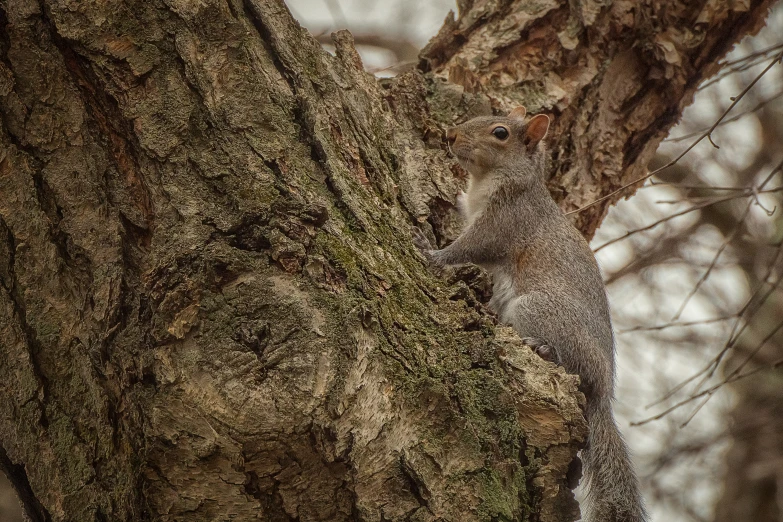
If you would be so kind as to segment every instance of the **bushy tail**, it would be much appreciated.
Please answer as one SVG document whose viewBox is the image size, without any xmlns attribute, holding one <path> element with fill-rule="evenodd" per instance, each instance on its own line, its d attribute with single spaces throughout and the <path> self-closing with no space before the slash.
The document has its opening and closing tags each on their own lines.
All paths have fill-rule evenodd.
<svg viewBox="0 0 783 522">
<path fill-rule="evenodd" d="M 609 399 L 588 401 L 587 418 L 589 429 L 588 445 L 583 452 L 588 504 L 584 520 L 588 522 L 646 522 L 648 518 L 639 489 L 639 484 L 630 459 L 628 449 L 614 420 Z"/>
</svg>

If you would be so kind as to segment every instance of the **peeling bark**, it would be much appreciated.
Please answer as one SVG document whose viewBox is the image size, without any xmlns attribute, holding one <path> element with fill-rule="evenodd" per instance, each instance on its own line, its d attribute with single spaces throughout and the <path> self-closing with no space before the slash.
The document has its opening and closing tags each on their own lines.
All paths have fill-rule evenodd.
<svg viewBox="0 0 783 522">
<path fill-rule="evenodd" d="M 626 28 L 624 3 L 582 8 L 583 29 L 558 5 L 523 15 L 524 3 L 470 4 L 424 52 L 423 70 L 381 83 L 365 72 L 348 33 L 335 33 L 336 56 L 328 55 L 291 17 L 282 3 L 256 0 L 87 3 L 59 1 L 8 0 L 0 4 L 0 151 L 0 461 L 33 520 L 504 520 L 571 521 L 578 511 L 570 491 L 577 471 L 572 465 L 585 433 L 576 378 L 538 359 L 506 328 L 497 327 L 480 302 L 482 280 L 466 269 L 445 281 L 428 272 L 408 237 L 410 221 L 429 222 L 440 241 L 453 237 L 458 226 L 452 211 L 458 171 L 441 146 L 442 124 L 512 102 L 560 112 L 555 186 L 571 207 L 634 177 L 702 78 L 735 38 L 759 25 L 767 2 L 709 17 L 702 37 L 673 66 L 647 45 L 659 33 Z M 581 64 L 590 65 L 557 97 L 552 89 L 519 89 L 529 74 L 551 79 Z M 656 26 L 660 33 L 680 27 L 693 9 L 673 9 Z M 552 49 L 552 27 L 575 31 L 560 50 Z M 600 221 L 601 206 L 580 222 L 588 234 Z M 673 92 L 645 88 L 659 72 Z"/>
</svg>

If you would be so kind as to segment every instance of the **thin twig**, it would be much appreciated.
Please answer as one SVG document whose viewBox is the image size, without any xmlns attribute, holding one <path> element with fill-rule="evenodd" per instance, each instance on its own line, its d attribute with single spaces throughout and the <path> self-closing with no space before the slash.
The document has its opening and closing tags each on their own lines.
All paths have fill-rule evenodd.
<svg viewBox="0 0 783 522">
<path fill-rule="evenodd" d="M 783 90 L 775 95 L 758 103 L 756 106 L 741 113 L 726 119 L 720 123 L 720 126 L 736 121 L 749 114 L 753 113 L 762 108 L 769 103 L 783 96 Z M 679 142 L 697 136 L 705 130 L 703 129 L 698 131 L 692 132 L 684 135 L 671 138 L 667 138 L 663 140 L 664 142 L 673 143 Z"/>
<path fill-rule="evenodd" d="M 610 240 L 594 249 L 594 253 L 598 252 L 602 249 L 610 245 L 625 239 L 637 233 L 647 231 L 663 223 L 680 216 L 717 204 L 744 197 L 750 197 L 754 198 L 750 203 L 754 203 L 760 206 L 757 196 L 761 194 L 765 194 L 779 192 L 783 191 L 783 187 L 777 187 L 773 189 L 760 190 L 756 190 L 746 187 L 741 190 L 745 193 L 715 198 L 714 196 L 710 197 L 711 201 L 706 201 L 695 205 L 684 210 L 665 217 L 651 224 L 627 232 L 623 235 Z M 684 201 L 672 200 L 670 201 L 659 201 L 656 203 L 681 203 Z M 708 199 L 708 196 L 703 197 Z M 771 215 L 769 211 L 766 212 Z"/>
<path fill-rule="evenodd" d="M 627 238 L 637 233 L 649 230 L 665 222 L 692 212 L 703 209 L 709 206 L 742 197 L 742 195 L 732 195 L 716 199 L 713 201 L 701 203 L 665 217 L 649 225 L 626 232 L 627 233 L 606 242 L 593 250 L 595 254 L 604 248 Z"/>
<path fill-rule="evenodd" d="M 732 61 L 725 62 L 720 73 L 713 78 L 699 86 L 697 90 L 702 90 L 728 76 L 748 69 L 760 63 L 772 53 L 777 50 L 783 48 L 783 43 L 775 45 L 763 50 L 752 53 L 742 58 Z M 733 67 L 736 65 L 741 65 L 738 67 Z"/>
<path fill-rule="evenodd" d="M 749 54 L 743 57 L 733 60 L 724 62 L 723 66 L 730 66 L 742 63 L 759 56 L 764 57 L 779 49 L 783 48 L 783 42 L 782 42 L 766 48 Z"/>
<path fill-rule="evenodd" d="M 714 392 L 705 395 L 704 399 L 691 413 L 685 421 L 680 424 L 681 429 L 687 426 L 690 422 L 695 416 L 707 403 L 712 396 L 713 396 Z"/>
<path fill-rule="evenodd" d="M 639 421 L 631 423 L 631 426 L 640 426 L 655 420 L 658 420 L 680 407 L 708 394 L 712 394 L 720 388 L 725 385 L 755 374 L 761 371 L 769 369 L 770 370 L 783 366 L 783 358 L 767 366 L 759 367 L 744 373 L 736 375 L 730 380 L 725 380 L 697 394 L 687 398 L 668 408 L 662 412 L 652 417 Z"/>
<path fill-rule="evenodd" d="M 750 197 L 754 198 L 754 202 L 757 206 L 761 206 L 757 200 L 759 195 L 781 192 L 783 191 L 783 187 L 776 187 L 772 189 L 759 190 L 754 190 L 753 187 L 745 187 L 736 191 L 744 193 L 733 196 L 733 198 Z M 705 200 L 715 200 L 715 196 L 691 196 L 686 199 L 660 200 L 656 200 L 655 204 L 679 204 L 688 201 L 692 201 L 700 199 Z M 769 216 L 771 212 L 765 210 Z"/>
<path fill-rule="evenodd" d="M 682 322 L 670 322 L 652 326 L 637 326 L 632 328 L 620 330 L 616 332 L 619 335 L 633 332 L 646 331 L 657 331 L 670 328 L 679 327 L 684 327 L 709 324 L 726 321 L 735 318 L 736 314 L 733 315 L 707 319 L 703 320 Z"/>
<path fill-rule="evenodd" d="M 770 332 L 758 345 L 755 349 L 751 351 L 743 361 L 729 374 L 729 378 L 740 373 L 743 368 L 750 362 L 767 343 L 770 339 L 782 329 L 783 329 L 783 322 L 780 322 L 775 329 Z"/>
<path fill-rule="evenodd" d="M 674 186 L 679 189 L 698 190 L 712 190 L 735 191 L 746 191 L 748 187 L 744 186 L 740 187 L 731 187 L 707 185 L 693 185 L 683 184 L 676 182 L 667 182 L 651 180 L 650 184 L 639 188 L 644 189 L 655 188 L 663 186 Z"/>
<path fill-rule="evenodd" d="M 742 363 L 725 378 L 723 382 L 724 384 L 731 381 L 735 376 L 739 375 L 741 371 L 767 343 L 775 334 L 783 328 L 783 322 L 780 322 L 774 330 L 767 335 L 745 359 Z M 704 400 L 692 413 L 685 422 L 682 423 L 681 427 L 685 427 L 696 414 L 709 400 L 713 395 L 713 393 L 708 393 L 704 398 Z"/>
<path fill-rule="evenodd" d="M 728 236 L 724 240 L 712 260 L 708 268 L 687 296 L 671 320 L 676 321 L 680 316 L 691 299 L 697 292 L 710 275 L 722 253 L 733 240 L 740 230 L 742 225 L 749 214 L 754 202 L 751 198 L 736 225 Z M 783 167 L 783 160 L 775 169 L 774 167 L 771 172 L 753 192 L 756 193 L 759 189 L 763 189 L 766 185 Z"/>
<path fill-rule="evenodd" d="M 756 299 L 765 284 L 769 284 L 769 280 L 775 267 L 783 257 L 783 240 L 777 246 L 778 251 L 772 262 L 768 265 L 766 273 L 741 309 L 735 315 L 736 319 L 733 324 L 726 343 L 718 355 L 714 358 L 702 369 L 681 382 L 657 400 L 647 405 L 644 409 L 648 409 L 667 400 L 701 375 L 708 374 L 707 378 L 711 377 L 725 355 L 734 345 L 749 324 L 749 320 L 745 321 L 742 327 L 737 330 L 746 312 L 751 309 L 751 305 L 756 303 L 748 318 L 754 315 L 783 281 L 783 277 L 779 277 L 776 281 L 757 302 Z"/>
<path fill-rule="evenodd" d="M 720 245 L 707 269 L 690 291 L 670 321 L 677 321 L 690 301 L 709 277 L 716 265 L 720 257 L 729 244 L 732 242 L 741 229 L 741 226 L 749 214 L 754 202 L 750 199 L 740 218 L 733 229 Z"/>
<path fill-rule="evenodd" d="M 737 330 L 738 320 L 734 325 L 727 341 L 719 354 L 713 360 L 706 378 L 711 378 L 725 355 L 736 343 L 747 328 L 750 323 L 749 319 L 753 317 L 761 308 L 772 294 L 778 289 L 783 281 L 783 275 L 774 282 L 769 287 L 766 292 L 756 303 L 749 315 L 745 317 L 743 325 Z M 740 312 L 738 318 L 739 320 L 744 316 L 746 311 L 751 309 L 750 305 L 764 284 L 768 284 L 768 280 L 775 265 L 777 265 L 783 254 L 783 242 L 780 243 L 778 253 L 773 261 L 769 266 L 765 277 L 758 286 L 756 290 Z"/>
</svg>

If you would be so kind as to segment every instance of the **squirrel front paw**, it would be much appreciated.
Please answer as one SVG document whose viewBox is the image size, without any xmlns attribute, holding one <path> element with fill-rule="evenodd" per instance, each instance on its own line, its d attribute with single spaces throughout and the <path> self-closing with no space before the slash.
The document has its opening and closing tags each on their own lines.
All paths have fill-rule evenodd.
<svg viewBox="0 0 783 522">
<path fill-rule="evenodd" d="M 414 245 L 416 246 L 425 257 L 430 264 L 441 268 L 445 265 L 440 260 L 438 254 L 440 251 L 433 248 L 429 240 L 418 227 L 412 227 L 411 233 Z"/>
<path fill-rule="evenodd" d="M 429 240 L 419 228 L 415 226 L 411 228 L 411 232 L 414 245 L 421 251 L 424 252 L 433 250 L 432 246 Z"/>
<path fill-rule="evenodd" d="M 546 361 L 561 365 L 560 359 L 557 350 L 542 339 L 534 337 L 526 337 L 521 340 L 525 345 L 530 346 L 537 355 Z"/>
</svg>

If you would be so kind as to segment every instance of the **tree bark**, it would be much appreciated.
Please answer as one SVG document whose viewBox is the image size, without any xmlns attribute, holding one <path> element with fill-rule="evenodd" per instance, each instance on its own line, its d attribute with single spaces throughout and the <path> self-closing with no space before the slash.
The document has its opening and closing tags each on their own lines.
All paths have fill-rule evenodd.
<svg viewBox="0 0 783 522">
<path fill-rule="evenodd" d="M 1 5 L 0 75 L 0 383 L 0 461 L 33 521 L 64 520 L 575 520 L 578 511 L 570 491 L 578 470 L 571 464 L 586 434 L 577 379 L 538 359 L 507 328 L 497 327 L 480 302 L 483 289 L 473 270 L 461 270 L 445 281 L 427 270 L 410 241 L 409 223 L 418 221 L 442 242 L 454 237 L 458 225 L 452 209 L 459 180 L 441 141 L 443 126 L 472 115 L 519 104 L 556 114 L 554 195 L 571 209 L 637 177 L 701 79 L 717 70 L 717 61 L 737 38 L 760 27 L 770 2 L 645 2 L 466 2 L 423 53 L 420 70 L 380 83 L 364 71 L 348 32 L 334 34 L 335 56 L 329 55 L 292 19 L 282 2 L 257 0 L 84 3 L 60 1 L 5 0 Z M 589 235 L 598 226 L 608 202 L 579 215 L 578 225 Z"/>
</svg>

